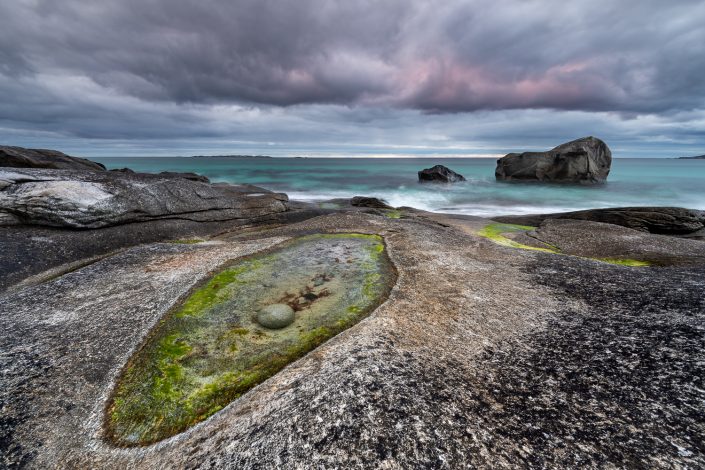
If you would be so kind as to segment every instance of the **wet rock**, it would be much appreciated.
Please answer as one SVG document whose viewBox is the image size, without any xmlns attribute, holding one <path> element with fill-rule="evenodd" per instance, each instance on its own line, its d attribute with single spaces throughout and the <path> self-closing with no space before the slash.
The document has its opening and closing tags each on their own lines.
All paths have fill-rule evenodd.
<svg viewBox="0 0 705 470">
<path fill-rule="evenodd" d="M 56 150 L 38 149 L 30 149 L 21 147 L 7 146 L 0 146 L 0 167 L 25 168 L 64 169 L 91 171 L 105 171 L 106 169 L 104 165 L 85 159 L 70 156 Z"/>
<path fill-rule="evenodd" d="M 350 204 L 353 206 L 360 207 L 364 207 L 386 209 L 394 209 L 387 202 L 379 198 L 371 197 L 356 196 L 350 199 Z"/>
<path fill-rule="evenodd" d="M 612 158 L 610 148 L 601 140 L 591 136 L 562 144 L 546 152 L 536 152 L 510 153 L 498 160 L 495 175 L 497 180 L 506 181 L 531 181 L 565 183 L 601 183 L 606 181 L 610 171 Z"/>
<path fill-rule="evenodd" d="M 270 304 L 261 309 L 256 318 L 257 322 L 263 327 L 271 329 L 279 329 L 288 326 L 294 322 L 295 318 L 295 312 L 291 307 L 285 304 Z"/>
<path fill-rule="evenodd" d="M 668 235 L 694 235 L 705 231 L 705 211 L 674 207 L 626 207 L 620 208 L 594 209 L 570 212 L 534 215 L 502 216 L 493 219 L 502 222 L 538 226 L 545 220 L 554 219 L 564 219 L 583 220 L 617 225 L 645 232 Z"/>
<path fill-rule="evenodd" d="M 196 173 L 190 172 L 168 172 L 159 172 L 158 176 L 170 178 L 181 178 L 193 181 L 201 182 L 205 183 L 209 183 L 210 181 L 206 176 L 200 175 Z"/>
<path fill-rule="evenodd" d="M 432 182 L 451 183 L 465 181 L 467 180 L 461 175 L 442 165 L 434 165 L 436 166 L 419 171 L 418 176 L 419 182 Z"/>
<path fill-rule="evenodd" d="M 0 225 L 11 225 L 22 224 L 77 228 L 97 228 L 134 222 L 170 218 L 176 218 L 203 222 L 253 218 L 286 211 L 288 198 L 285 194 L 271 192 L 260 188 L 214 185 L 187 179 L 135 173 L 33 169 L 0 169 Z"/>
</svg>

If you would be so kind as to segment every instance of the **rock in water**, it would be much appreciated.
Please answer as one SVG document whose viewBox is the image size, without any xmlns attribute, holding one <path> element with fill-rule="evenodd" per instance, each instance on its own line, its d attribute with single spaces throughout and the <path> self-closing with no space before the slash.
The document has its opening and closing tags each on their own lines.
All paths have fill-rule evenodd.
<svg viewBox="0 0 705 470">
<path fill-rule="evenodd" d="M 463 176 L 442 165 L 436 165 L 431 168 L 424 169 L 418 172 L 419 182 L 435 182 L 452 183 L 466 180 Z"/>
<path fill-rule="evenodd" d="M 0 169 L 0 226 L 22 224 L 87 229 L 161 219 L 178 219 L 205 222 L 239 219 L 251 219 L 286 211 L 287 196 L 252 186 L 214 185 L 178 177 L 135 173 L 34 169 Z"/>
<path fill-rule="evenodd" d="M 497 180 L 508 181 L 533 181 L 567 183 L 585 183 L 589 184 L 606 182 L 610 169 L 612 158 L 610 148 L 601 140 L 591 136 L 562 144 L 546 152 L 537 152 L 511 153 L 498 160 L 495 175 Z"/>
<path fill-rule="evenodd" d="M 41 149 L 29 149 L 20 147 L 8 146 L 0 146 L 0 167 L 25 168 L 66 169 L 96 171 L 105 171 L 106 169 L 104 165 L 85 159 L 72 157 L 58 151 Z"/>
<path fill-rule="evenodd" d="M 266 306 L 260 310 L 256 317 L 257 323 L 266 328 L 273 329 L 278 329 L 283 328 L 293 323 L 295 319 L 295 314 L 293 309 L 289 305 L 283 304 L 272 304 Z"/>
</svg>

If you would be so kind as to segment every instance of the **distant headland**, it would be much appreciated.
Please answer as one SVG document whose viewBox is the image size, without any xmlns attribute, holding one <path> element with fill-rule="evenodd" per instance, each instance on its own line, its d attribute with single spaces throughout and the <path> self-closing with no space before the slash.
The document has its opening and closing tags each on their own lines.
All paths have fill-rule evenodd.
<svg viewBox="0 0 705 470">
<path fill-rule="evenodd" d="M 697 156 L 681 157 L 677 157 L 677 159 L 705 159 L 705 155 L 701 155 Z"/>
<path fill-rule="evenodd" d="M 273 158 L 273 157 L 266 155 L 194 155 L 196 156 L 191 156 L 191 158 Z"/>
</svg>

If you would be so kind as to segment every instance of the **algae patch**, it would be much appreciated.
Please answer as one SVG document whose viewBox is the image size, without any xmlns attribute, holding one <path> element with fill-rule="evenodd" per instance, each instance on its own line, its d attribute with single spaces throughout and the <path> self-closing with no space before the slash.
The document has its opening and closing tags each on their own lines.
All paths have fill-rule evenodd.
<svg viewBox="0 0 705 470">
<path fill-rule="evenodd" d="M 647 267 L 652 265 L 647 261 L 624 258 L 593 258 L 566 254 L 561 252 L 558 247 L 543 242 L 548 248 L 537 247 L 523 244 L 505 236 L 508 233 L 526 232 L 534 229 L 537 227 L 513 224 L 497 223 L 493 223 L 487 225 L 477 232 L 478 235 L 488 239 L 500 245 L 515 248 L 558 254 L 562 254 L 616 265 L 632 267 Z"/>
<path fill-rule="evenodd" d="M 558 253 L 559 251 L 555 248 L 546 248 L 536 247 L 519 243 L 505 236 L 506 233 L 525 232 L 536 228 L 532 226 L 528 226 L 512 224 L 494 223 L 482 228 L 478 233 L 478 235 L 489 239 L 500 245 L 515 248 L 553 253 Z"/>
<path fill-rule="evenodd" d="M 181 432 L 217 412 L 233 400 L 327 340 L 362 319 L 386 298 L 395 280 L 395 271 L 385 252 L 383 241 L 380 236 L 350 233 L 312 235 L 289 241 L 275 250 L 239 260 L 210 278 L 161 321 L 140 349 L 127 364 L 108 404 L 105 419 L 107 435 L 115 444 L 125 446 L 149 444 Z M 296 313 L 293 323 L 280 329 L 268 329 L 257 323 L 257 313 L 272 304 L 286 304 Z"/>
</svg>

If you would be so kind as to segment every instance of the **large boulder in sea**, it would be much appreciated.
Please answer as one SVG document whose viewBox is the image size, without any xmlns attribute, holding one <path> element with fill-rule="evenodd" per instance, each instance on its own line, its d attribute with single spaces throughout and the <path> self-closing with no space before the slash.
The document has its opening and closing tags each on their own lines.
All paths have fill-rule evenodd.
<svg viewBox="0 0 705 470">
<path fill-rule="evenodd" d="M 206 222 L 256 218 L 286 211 L 288 199 L 286 195 L 251 186 L 214 185 L 178 177 L 135 173 L 34 169 L 18 169 L 0 168 L 0 226 L 24 224 L 85 229 L 161 219 L 177 219 Z"/>
<path fill-rule="evenodd" d="M 106 169 L 104 165 L 86 159 L 69 156 L 59 151 L 43 149 L 30 149 L 21 147 L 9 146 L 0 146 L 0 167 L 25 168 L 64 169 L 96 171 L 105 171 Z"/>
<path fill-rule="evenodd" d="M 419 182 L 430 182 L 453 183 L 467 180 L 463 176 L 442 165 L 434 165 L 436 166 L 419 171 L 418 174 Z"/>
<path fill-rule="evenodd" d="M 529 181 L 591 184 L 605 182 L 610 172 L 612 158 L 610 149 L 603 141 L 597 138 L 590 136 L 562 144 L 546 152 L 536 152 L 510 153 L 498 160 L 495 175 L 497 180 L 506 181 Z"/>
</svg>

